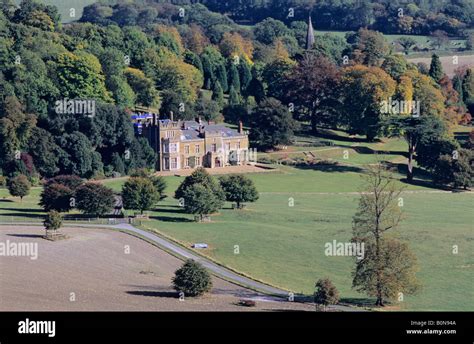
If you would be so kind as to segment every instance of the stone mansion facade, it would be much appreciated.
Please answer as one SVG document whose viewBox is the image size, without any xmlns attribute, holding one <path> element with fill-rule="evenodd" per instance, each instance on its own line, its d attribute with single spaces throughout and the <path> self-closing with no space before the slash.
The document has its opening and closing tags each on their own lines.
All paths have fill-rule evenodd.
<svg viewBox="0 0 474 344">
<path fill-rule="evenodd" d="M 156 114 L 140 124 L 141 135 L 147 138 L 151 146 L 158 155 L 157 171 L 169 171 L 185 169 L 193 169 L 200 166 L 210 168 L 217 168 L 234 165 L 243 165 L 252 160 L 249 145 L 248 135 L 244 132 L 241 123 L 238 131 L 219 124 L 206 123 L 198 119 L 191 121 L 175 121 L 171 119 L 157 119 Z"/>
</svg>

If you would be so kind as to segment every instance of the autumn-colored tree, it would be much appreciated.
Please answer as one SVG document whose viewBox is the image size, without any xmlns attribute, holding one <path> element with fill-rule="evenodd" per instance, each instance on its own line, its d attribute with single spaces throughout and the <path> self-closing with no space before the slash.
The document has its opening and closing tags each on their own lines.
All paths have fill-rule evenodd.
<svg viewBox="0 0 474 344">
<path fill-rule="evenodd" d="M 290 55 L 281 38 L 277 38 L 273 44 L 274 55 L 274 59 L 279 60 L 289 61 L 290 59 Z"/>
<path fill-rule="evenodd" d="M 179 57 L 174 54 L 166 48 L 160 47 L 157 52 L 153 50 L 148 50 L 146 53 L 146 57 L 147 65 L 144 71 L 154 76 L 155 82 L 158 88 L 162 90 L 172 90 L 180 95 L 184 102 L 194 102 L 197 98 L 199 89 L 203 86 L 203 77 L 199 70 L 193 66 L 186 63 Z"/>
<path fill-rule="evenodd" d="M 230 33 L 225 32 L 219 46 L 221 52 L 224 57 L 235 59 L 236 58 L 246 58 L 247 62 L 251 62 L 253 53 L 253 46 L 252 42 L 243 38 L 239 33 L 235 32 Z"/>
<path fill-rule="evenodd" d="M 202 28 L 198 25 L 194 24 L 189 24 L 189 30 L 188 34 L 183 36 L 184 43 L 187 48 L 195 53 L 199 55 L 203 52 L 204 48 L 210 44 L 209 40 L 206 36 Z"/>
<path fill-rule="evenodd" d="M 352 60 L 357 64 L 363 64 L 369 66 L 379 66 L 382 60 L 389 52 L 389 46 L 384 36 L 380 32 L 368 30 L 361 27 L 356 33 L 349 35 L 347 40 L 352 46 Z"/>
<path fill-rule="evenodd" d="M 446 121 L 450 126 L 454 126 L 461 122 L 461 121 L 466 114 L 466 110 L 460 98 L 458 92 L 454 88 L 453 84 L 450 78 L 446 75 L 444 75 L 439 82 L 443 96 L 445 97 L 445 103 L 446 109 L 444 117 Z"/>
<path fill-rule="evenodd" d="M 341 109 L 345 117 L 341 120 L 348 126 L 350 133 L 366 135 L 368 140 L 372 140 L 381 132 L 383 119 L 389 115 L 383 112 L 381 106 L 383 101 L 387 102 L 395 93 L 396 87 L 396 83 L 388 74 L 378 67 L 368 67 L 360 65 L 356 65 L 344 69 L 341 83 L 342 104 Z"/>
<path fill-rule="evenodd" d="M 184 48 L 181 36 L 176 27 L 159 24 L 154 27 L 155 41 L 159 46 L 164 46 L 178 55 L 182 55 Z"/>
<path fill-rule="evenodd" d="M 336 305 L 339 301 L 339 292 L 335 286 L 329 278 L 323 278 L 325 279 L 320 279 L 316 282 L 315 287 L 316 289 L 314 295 L 314 302 L 319 306 L 323 306 L 324 311 L 328 305 Z"/>
</svg>

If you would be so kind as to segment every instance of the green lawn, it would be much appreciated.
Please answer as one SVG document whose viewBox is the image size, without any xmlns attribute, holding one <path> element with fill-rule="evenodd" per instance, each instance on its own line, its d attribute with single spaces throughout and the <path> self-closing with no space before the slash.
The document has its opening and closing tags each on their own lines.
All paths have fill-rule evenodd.
<svg viewBox="0 0 474 344">
<path fill-rule="evenodd" d="M 211 247 L 204 253 L 237 270 L 260 279 L 296 292 L 311 293 L 316 279 L 327 276 L 333 280 L 344 298 L 365 298 L 351 289 L 351 272 L 353 260 L 347 257 L 325 257 L 324 244 L 333 240 L 348 241 L 351 236 L 351 219 L 357 205 L 357 195 L 332 194 L 328 195 L 310 194 L 318 180 L 316 173 L 313 180 L 302 176 L 299 185 L 286 181 L 284 175 L 267 175 L 281 192 L 262 193 L 259 201 L 242 211 L 232 210 L 228 207 L 215 216 L 212 223 L 193 223 L 189 215 L 181 213 L 174 199 L 163 202 L 158 211 L 151 213 L 152 219 L 144 225 L 155 229 L 188 245 L 194 242 L 207 242 Z M 404 194 L 404 209 L 406 218 L 399 230 L 393 233 L 408 242 L 420 261 L 419 277 L 425 289 L 417 296 L 407 297 L 401 309 L 422 310 L 474 310 L 473 273 L 474 244 L 472 233 L 473 225 L 472 208 L 474 204 L 472 194 L 423 194 Z M 258 188 L 265 191 L 267 186 L 254 176 Z M 452 255 L 452 245 L 459 245 L 459 255 Z M 240 254 L 234 254 L 234 245 L 239 245 Z M 289 206 L 289 197 L 294 198 L 294 207 Z M 304 185 L 308 186 L 306 193 L 301 191 Z"/>
</svg>

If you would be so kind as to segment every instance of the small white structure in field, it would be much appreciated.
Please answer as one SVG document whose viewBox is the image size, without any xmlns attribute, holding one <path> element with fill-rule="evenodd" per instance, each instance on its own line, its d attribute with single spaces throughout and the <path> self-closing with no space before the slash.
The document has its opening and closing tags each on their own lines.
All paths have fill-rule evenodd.
<svg viewBox="0 0 474 344">
<path fill-rule="evenodd" d="M 204 249 L 208 248 L 208 244 L 204 243 L 196 243 L 192 245 L 193 248 L 198 249 Z"/>
</svg>

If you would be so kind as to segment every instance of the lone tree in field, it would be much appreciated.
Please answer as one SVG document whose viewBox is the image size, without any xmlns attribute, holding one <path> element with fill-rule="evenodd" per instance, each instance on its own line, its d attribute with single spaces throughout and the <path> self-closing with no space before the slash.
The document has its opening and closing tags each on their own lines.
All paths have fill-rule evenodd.
<svg viewBox="0 0 474 344">
<path fill-rule="evenodd" d="M 11 178 L 8 183 L 8 189 L 10 194 L 15 197 L 20 197 L 21 202 L 23 198 L 23 197 L 27 196 L 29 193 L 31 186 L 31 185 L 28 179 L 25 175 L 18 175 L 18 176 Z"/>
<path fill-rule="evenodd" d="M 152 208 L 160 198 L 160 195 L 157 191 L 152 181 L 148 179 L 144 178 L 136 177 L 132 177 L 125 182 L 122 188 L 122 195 L 123 207 L 126 209 L 139 210 L 142 215 L 144 211 L 152 209 Z"/>
<path fill-rule="evenodd" d="M 46 231 L 56 231 L 61 228 L 62 224 L 62 217 L 60 213 L 57 211 L 53 210 L 49 212 L 48 213 L 43 223 L 45 227 Z"/>
<path fill-rule="evenodd" d="M 184 209 L 187 213 L 199 215 L 200 221 L 204 220 L 203 219 L 204 215 L 208 215 L 217 212 L 224 204 L 224 200 L 217 195 L 209 188 L 202 184 L 193 184 L 185 190 L 182 200 L 184 204 Z"/>
<path fill-rule="evenodd" d="M 407 56 L 411 49 L 411 48 L 415 46 L 416 45 L 416 41 L 413 38 L 409 37 L 402 37 L 397 40 L 397 43 L 404 48 L 402 49 Z"/>
<path fill-rule="evenodd" d="M 236 202 L 238 210 L 243 202 L 254 202 L 258 200 L 259 196 L 258 192 L 252 180 L 245 176 L 240 174 L 226 176 L 220 177 L 220 182 L 225 194 L 227 201 L 232 202 Z"/>
<path fill-rule="evenodd" d="M 326 278 L 324 279 L 320 279 L 315 283 L 316 290 L 314 294 L 314 300 L 317 305 L 322 305 L 324 308 L 329 305 L 333 305 L 339 303 L 339 292 L 330 279 Z"/>
<path fill-rule="evenodd" d="M 199 296 L 211 290 L 212 286 L 212 280 L 211 276 L 207 270 L 199 263 L 189 258 L 183 265 L 183 266 L 176 271 L 172 282 L 175 290 L 179 292 L 183 292 L 187 296 Z"/>
<path fill-rule="evenodd" d="M 415 277 L 416 265 L 416 259 L 407 246 L 394 239 L 385 238 L 386 232 L 397 227 L 402 219 L 399 203 L 402 190 L 397 187 L 391 175 L 385 171 L 382 165 L 378 163 L 377 167 L 371 167 L 365 178 L 365 192 L 360 197 L 358 209 L 353 219 L 353 242 L 364 244 L 364 257 L 357 261 L 353 276 L 353 288 L 370 296 L 376 297 L 376 306 L 384 306 L 385 299 L 393 299 L 398 293 L 413 294 L 419 287 Z"/>
<path fill-rule="evenodd" d="M 86 183 L 78 188 L 76 192 L 77 208 L 86 214 L 90 214 L 98 217 L 106 214 L 111 212 L 115 204 L 115 199 L 113 190 L 100 184 L 96 183 Z"/>
</svg>

